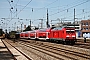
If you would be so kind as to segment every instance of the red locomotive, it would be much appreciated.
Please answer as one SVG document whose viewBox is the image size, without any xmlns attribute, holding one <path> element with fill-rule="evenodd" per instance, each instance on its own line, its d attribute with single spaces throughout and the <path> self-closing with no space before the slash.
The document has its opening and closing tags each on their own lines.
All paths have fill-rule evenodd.
<svg viewBox="0 0 90 60">
<path fill-rule="evenodd" d="M 76 36 L 75 29 L 73 28 L 68 27 L 64 27 L 62 28 L 58 27 L 51 30 L 51 38 L 52 40 L 61 41 L 65 44 L 68 43 L 74 44 L 76 40 Z"/>
<path fill-rule="evenodd" d="M 20 34 L 20 38 L 24 38 L 37 39 L 47 40 L 54 41 L 52 40 L 60 42 L 61 40 L 65 45 L 67 43 L 74 44 L 76 40 L 76 36 L 75 29 L 74 28 L 66 27 L 60 28 L 62 27 L 57 27 L 55 28 L 50 28 L 42 29 L 31 31 L 21 32 Z"/>
</svg>

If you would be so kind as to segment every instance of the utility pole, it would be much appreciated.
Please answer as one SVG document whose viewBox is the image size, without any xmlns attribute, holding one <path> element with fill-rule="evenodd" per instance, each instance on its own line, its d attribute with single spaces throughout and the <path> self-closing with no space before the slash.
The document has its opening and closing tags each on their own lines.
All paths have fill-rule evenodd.
<svg viewBox="0 0 90 60">
<path fill-rule="evenodd" d="M 18 25 L 17 27 L 17 32 L 18 30 Z"/>
<path fill-rule="evenodd" d="M 18 21 L 21 23 L 21 33 L 22 31 L 22 26 L 23 22 Z M 22 20 L 24 19 L 19 19 Z"/>
<path fill-rule="evenodd" d="M 31 19 L 30 21 L 30 30 L 31 28 Z"/>
<path fill-rule="evenodd" d="M 74 29 L 75 27 L 75 7 L 74 9 Z"/>
<path fill-rule="evenodd" d="M 10 8 L 11 16 L 11 21 L 12 19 L 12 13 L 13 7 Z M 13 3 L 13 0 L 11 0 L 11 3 Z"/>
<path fill-rule="evenodd" d="M 5 29 L 6 27 L 5 31 L 7 34 L 7 21 L 4 23 L 6 24 Z M 5 18 L 1 18 L 5 20 L 7 19 Z"/>
<path fill-rule="evenodd" d="M 38 19 L 41 20 L 41 28 L 43 28 L 43 19 Z"/>
<path fill-rule="evenodd" d="M 22 22 L 21 24 L 21 33 L 22 31 Z"/>
<path fill-rule="evenodd" d="M 16 22 L 14 23 L 15 27 L 14 25 L 14 32 L 16 27 Z"/>
<path fill-rule="evenodd" d="M 30 20 L 29 23 L 30 21 L 30 30 L 31 28 L 31 19 L 26 19 L 27 21 Z"/>
<path fill-rule="evenodd" d="M 48 23 L 49 23 L 48 19 L 49 21 L 48 16 L 48 8 L 47 11 L 47 20 L 46 24 L 47 24 L 47 29 L 49 24 Z"/>
</svg>

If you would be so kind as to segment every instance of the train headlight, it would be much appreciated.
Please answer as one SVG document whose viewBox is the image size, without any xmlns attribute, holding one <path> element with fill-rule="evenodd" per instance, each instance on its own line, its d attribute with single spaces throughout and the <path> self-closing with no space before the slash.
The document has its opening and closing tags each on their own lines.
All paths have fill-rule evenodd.
<svg viewBox="0 0 90 60">
<path fill-rule="evenodd" d="M 70 37 L 68 34 L 66 37 Z"/>
<path fill-rule="evenodd" d="M 75 37 L 75 35 L 72 35 L 72 37 Z"/>
</svg>

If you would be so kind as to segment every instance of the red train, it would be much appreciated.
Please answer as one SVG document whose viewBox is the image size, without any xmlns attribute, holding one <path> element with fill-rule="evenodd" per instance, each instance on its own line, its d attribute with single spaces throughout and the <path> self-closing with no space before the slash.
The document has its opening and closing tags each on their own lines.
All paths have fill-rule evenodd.
<svg viewBox="0 0 90 60">
<path fill-rule="evenodd" d="M 68 43 L 73 44 L 75 44 L 76 40 L 76 33 L 74 28 L 66 27 L 60 28 L 62 27 L 58 27 L 54 28 L 49 28 L 36 30 L 32 31 L 28 31 L 22 32 L 20 34 L 20 38 L 25 38 L 29 39 L 27 38 L 32 39 L 38 39 L 45 40 L 56 41 L 60 42 L 60 41 L 64 43 L 64 44 Z"/>
<path fill-rule="evenodd" d="M 66 27 L 62 28 L 58 27 L 60 28 L 57 27 L 57 28 L 51 30 L 51 37 L 50 37 L 52 40 L 61 41 L 65 44 L 68 43 L 75 44 L 76 40 L 76 33 L 74 28 Z"/>
</svg>

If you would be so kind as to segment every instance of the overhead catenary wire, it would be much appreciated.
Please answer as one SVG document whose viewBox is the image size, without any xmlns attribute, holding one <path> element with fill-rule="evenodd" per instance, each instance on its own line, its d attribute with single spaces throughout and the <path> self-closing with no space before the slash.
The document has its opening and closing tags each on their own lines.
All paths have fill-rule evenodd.
<svg viewBox="0 0 90 60">
<path fill-rule="evenodd" d="M 63 12 L 62 10 L 63 10 L 63 8 L 66 9 L 65 11 L 67 11 L 68 13 L 69 9 L 66 8 L 75 4 L 77 4 L 84 1 L 84 0 L 80 1 L 80 0 L 78 0 L 68 4 L 70 4 L 62 5 L 62 6 L 51 7 L 47 9 L 52 10 L 48 12 L 54 12 L 54 11 L 58 11 L 58 14 L 60 10 Z M 56 8 L 57 8 L 57 9 Z M 54 9 L 54 10 L 53 9 Z M 61 10 L 62 9 L 62 10 Z"/>
<path fill-rule="evenodd" d="M 38 9 L 36 11 L 40 10 L 41 9 L 47 9 L 47 7 L 47 6 L 51 6 L 49 5 L 53 4 L 59 0 L 56 0 L 54 1 L 49 4 L 41 8 L 36 8 L 38 7 L 34 8 L 33 7 L 33 11 L 34 9 Z M 74 2 L 67 5 L 61 6 L 57 6 L 60 7 L 69 6 L 70 5 L 77 2 L 77 1 Z M 18 3 L 18 6 L 20 6 L 24 7 L 24 5 L 19 5 Z M 48 9 L 53 8 L 57 8 L 55 7 L 52 7 L 48 8 Z M 32 10 L 32 7 L 28 7 L 26 8 L 31 8 Z M 83 1 L 78 1 L 81 2 Z"/>
<path fill-rule="evenodd" d="M 51 16 L 59 13 L 64 11 L 68 9 L 74 8 L 75 7 L 86 3 L 90 1 L 90 0 L 86 0 L 88 1 L 85 1 L 73 6 L 63 10 L 52 14 L 48 16 Z"/>
<path fill-rule="evenodd" d="M 42 8 L 44 8 L 58 1 L 59 0 L 56 0 L 52 2 L 44 7 Z"/>
<path fill-rule="evenodd" d="M 78 0 L 76 1 L 75 1 L 71 3 L 65 5 L 53 7 L 49 7 L 48 9 L 53 9 L 59 10 L 63 8 L 65 9 L 66 7 L 71 6 L 74 4 L 82 2 L 83 1 Z M 57 8 L 58 9 L 56 9 L 56 8 Z M 54 10 L 54 11 L 55 11 L 56 10 Z"/>
<path fill-rule="evenodd" d="M 41 9 L 48 9 L 44 7 L 46 7 L 58 1 L 59 0 L 56 0 L 47 5 L 42 8 L 37 8 L 27 7 L 33 9 L 32 11 L 32 13 L 34 9 L 39 9 L 37 11 Z M 17 4 L 17 6 L 21 6 L 24 7 L 26 6 Z M 20 12 L 22 11 L 21 9 Z M 18 14 L 19 14 L 19 13 L 18 12 Z"/>
<path fill-rule="evenodd" d="M 90 13 L 90 11 L 81 13 L 74 15 L 76 16 L 88 13 Z M 67 16 L 69 17 L 65 17 L 65 18 L 72 17 L 74 16 Z"/>
<path fill-rule="evenodd" d="M 48 6 L 58 1 L 59 0 L 56 0 L 52 2 L 51 3 L 41 8 L 35 7 L 37 8 L 30 7 L 26 7 L 29 8 L 33 9 L 31 8 L 39 10 L 41 9 L 45 9 L 49 8 L 47 9 L 53 8 L 57 8 L 55 7 L 49 7 L 51 8 L 46 7 Z M 21 5 L 17 4 L 17 6 L 21 6 L 24 7 L 26 5 Z M 68 6 L 70 4 L 62 6 L 57 6 L 60 7 Z M 74 3 L 77 1 L 73 2 Z M 72 4 L 71 2 L 70 5 Z M 81 2 L 81 1 L 80 0 L 80 2 Z"/>
<path fill-rule="evenodd" d="M 16 7 L 15 9 L 16 9 L 14 13 L 17 13 L 17 3 L 18 5 L 19 0 L 18 0 L 15 5 L 14 7 Z M 17 16 L 17 15 L 16 14 L 16 16 Z"/>
<path fill-rule="evenodd" d="M 9 0 L 7 0 L 10 6 L 12 7 Z"/>
<path fill-rule="evenodd" d="M 26 4 L 27 5 L 23 7 L 17 14 L 17 15 L 22 11 L 26 8 L 24 7 L 28 7 L 26 6 L 30 4 L 32 0 L 31 0 Z M 9 21 L 10 22 L 16 15 Z"/>
<path fill-rule="evenodd" d="M 11 7 L 12 7 L 9 0 L 7 0 L 10 6 Z M 10 12 L 9 17 L 11 13 L 11 9 L 10 7 Z"/>
<path fill-rule="evenodd" d="M 57 12 L 48 16 L 51 16 L 78 6 L 83 4 L 89 2 L 89 0 L 86 1 L 79 1 L 79 3 L 76 5 L 72 6 L 61 11 L 56 12 Z M 47 9 L 47 8 L 44 8 L 52 4 L 46 5 L 45 7 L 42 8 L 37 8 L 39 11 L 40 9 Z M 66 5 L 66 6 L 69 6 L 69 5 Z M 49 7 L 48 9 L 50 9 Z M 54 0 L 57 1 L 57 0 Z M 31 7 L 30 7 L 31 8 Z M 51 8 L 52 8 L 52 7 Z M 55 7 L 54 7 L 55 8 Z M 58 10 L 58 9 L 57 10 Z"/>
<path fill-rule="evenodd" d="M 23 7 L 19 12 L 18 14 L 22 11 L 23 11 L 25 7 L 27 7 L 28 4 L 29 6 L 29 3 L 33 0 L 31 0 L 26 4 L 27 5 Z"/>
<path fill-rule="evenodd" d="M 50 5 L 45 5 L 48 6 Z M 59 13 L 61 12 L 60 10 Z M 24 5 L 23 7 L 25 7 Z M 75 6 L 75 5 L 74 4 L 74 6 Z M 44 8 L 45 8 L 45 7 L 44 6 Z M 69 8 L 68 9 L 69 11 Z M 23 9 L 22 10 L 23 12 Z M 67 10 L 67 9 L 66 8 L 66 10 Z M 20 9 L 20 11 L 21 11 L 21 10 Z M 19 14 L 19 13 L 18 12 L 18 14 Z"/>
</svg>

